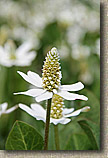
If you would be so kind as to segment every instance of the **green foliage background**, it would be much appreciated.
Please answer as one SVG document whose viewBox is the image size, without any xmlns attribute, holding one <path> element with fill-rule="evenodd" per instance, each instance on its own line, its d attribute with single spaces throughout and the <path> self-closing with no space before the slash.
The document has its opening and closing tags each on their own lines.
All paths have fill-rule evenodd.
<svg viewBox="0 0 108 158">
<path fill-rule="evenodd" d="M 26 73 L 29 70 L 38 73 L 41 77 L 43 61 L 45 60 L 46 53 L 54 46 L 61 50 L 61 47 L 66 46 L 62 49 L 65 52 L 60 51 L 62 74 L 63 73 L 62 84 L 71 84 L 80 81 L 84 83 L 85 89 L 77 93 L 86 95 L 89 98 L 87 102 L 83 101 L 65 101 L 65 106 L 69 108 L 72 107 L 78 109 L 84 106 L 90 106 L 91 110 L 87 113 L 83 113 L 76 118 L 72 118 L 72 122 L 66 125 L 59 125 L 60 139 L 60 146 L 61 150 L 95 150 L 99 149 L 99 145 L 100 143 L 99 139 L 100 125 L 100 61 L 99 50 L 97 47 L 96 43 L 99 39 L 100 34 L 99 30 L 99 26 L 92 30 L 80 26 L 80 21 L 79 23 L 74 21 L 74 23 L 70 22 L 63 21 L 59 18 L 55 18 L 54 20 L 49 20 L 46 16 L 46 21 L 48 21 L 44 26 L 40 32 L 36 27 L 32 26 L 33 22 L 29 25 L 25 22 L 33 17 L 37 22 L 41 21 L 41 18 L 36 20 L 35 16 L 33 6 L 43 6 L 47 11 L 46 7 L 45 2 L 32 0 L 31 1 L 25 0 L 10 0 L 16 7 L 16 16 L 14 13 L 14 8 L 10 11 L 14 14 L 5 15 L 0 10 L 0 45 L 3 46 L 8 39 L 12 39 L 15 43 L 17 47 L 25 41 L 21 37 L 17 37 L 13 34 L 13 30 L 18 27 L 23 27 L 27 31 L 31 31 L 34 37 L 35 45 L 33 49 L 37 52 L 37 55 L 31 66 L 27 67 L 18 67 L 14 66 L 9 68 L 5 67 L 2 64 L 0 67 L 0 103 L 8 102 L 10 108 L 11 107 L 19 103 L 23 103 L 29 105 L 36 101 L 31 97 L 20 95 L 14 96 L 13 92 L 26 91 L 31 86 L 26 82 L 17 74 L 17 70 L 21 71 Z M 17 110 L 7 115 L 2 115 L 0 118 L 0 150 L 4 150 L 7 137 L 15 121 L 18 120 L 23 121 L 33 126 L 44 138 L 44 128 L 45 124 L 41 121 L 36 120 L 20 109 Z M 75 26 L 79 25 L 83 33 L 83 37 L 81 37 L 77 44 L 85 47 L 89 48 L 89 55 L 86 55 L 86 51 L 79 49 L 79 54 L 83 53 L 76 58 L 73 51 L 74 46 L 76 43 L 72 42 L 67 39 L 67 30 Z M 70 1 L 70 4 L 75 6 L 80 5 L 85 7 L 88 11 L 92 12 L 96 12 L 99 21 L 99 2 L 97 1 L 95 3 L 89 0 L 85 1 L 86 0 L 77 1 Z M 50 127 L 49 150 L 55 150 L 54 137 L 53 125 L 51 123 Z M 18 16 L 17 10 L 17 6 L 21 6 L 21 11 Z M 46 104 L 45 101 L 40 104 L 45 108 Z M 25 20 L 21 19 L 23 14 L 25 15 Z M 65 1 L 61 1 L 61 7 Z M 95 27 L 91 22 L 91 28 Z M 70 36 L 75 36 L 77 35 L 72 33 Z M 25 14 L 31 12 L 29 16 Z M 37 45 L 37 38 L 39 43 L 37 47 Z M 56 6 L 59 11 L 58 4 L 57 6 Z M 78 31 L 76 26 L 76 33 Z M 85 123 L 80 121 L 87 121 Z M 93 134 L 91 139 L 91 133 Z M 57 4 L 59 2 L 56 0 Z M 5 5 L 7 4 L 5 0 Z M 86 23 L 83 25 L 86 26 Z M 80 10 L 79 15 L 80 17 Z M 28 33 L 26 32 L 25 35 Z M 22 32 L 19 33 L 22 34 Z"/>
</svg>

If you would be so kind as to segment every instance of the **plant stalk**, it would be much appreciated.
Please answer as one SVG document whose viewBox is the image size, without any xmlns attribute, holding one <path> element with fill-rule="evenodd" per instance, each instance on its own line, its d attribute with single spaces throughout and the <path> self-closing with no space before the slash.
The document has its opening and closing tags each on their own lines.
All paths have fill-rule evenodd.
<svg viewBox="0 0 108 158">
<path fill-rule="evenodd" d="M 54 129 L 55 137 L 55 142 L 56 150 L 60 150 L 59 139 L 59 138 L 58 125 L 54 125 Z"/>
<path fill-rule="evenodd" d="M 44 150 L 48 150 L 48 145 L 49 131 L 50 118 L 51 104 L 51 100 L 53 99 L 48 99 L 47 109 L 46 118 L 45 132 L 45 136 L 44 145 Z"/>
</svg>

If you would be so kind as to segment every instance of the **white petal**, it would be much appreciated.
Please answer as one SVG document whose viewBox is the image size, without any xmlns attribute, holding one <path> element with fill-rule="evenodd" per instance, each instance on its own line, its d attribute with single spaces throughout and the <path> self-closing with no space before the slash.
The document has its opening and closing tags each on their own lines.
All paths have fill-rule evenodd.
<svg viewBox="0 0 108 158">
<path fill-rule="evenodd" d="M 36 80 L 40 79 L 38 77 L 36 78 L 35 79 L 30 77 L 30 74 L 29 76 L 23 73 L 24 72 L 17 71 L 26 81 L 37 87 L 43 87 L 39 85 L 41 84 L 38 85 Z M 36 74 L 35 76 L 40 76 Z M 38 80 L 38 82 L 39 82 L 39 81 Z"/>
<path fill-rule="evenodd" d="M 27 55 L 27 60 L 33 61 L 32 60 L 36 57 L 36 52 L 34 51 L 30 51 L 32 52 L 28 52 Z"/>
<path fill-rule="evenodd" d="M 82 112 L 86 112 L 90 111 L 90 107 L 88 106 L 82 108 Z"/>
<path fill-rule="evenodd" d="M 10 67 L 14 65 L 13 63 L 15 63 L 13 61 L 9 59 L 5 56 L 4 58 L 3 56 L 1 60 L 0 58 L 0 64 L 7 67 Z"/>
<path fill-rule="evenodd" d="M 37 120 L 41 120 L 45 123 L 46 122 L 46 118 L 43 116 L 39 116 L 35 115 L 35 117 Z"/>
<path fill-rule="evenodd" d="M 10 42 L 8 41 L 7 41 L 4 46 L 4 49 L 5 53 L 10 53 L 10 52 L 12 48 L 10 47 L 12 47 Z"/>
<path fill-rule="evenodd" d="M 65 119 L 60 122 L 62 124 L 66 124 L 70 122 L 72 120 L 70 119 Z"/>
<path fill-rule="evenodd" d="M 89 108 L 91 107 L 88 106 L 84 107 L 75 111 L 70 114 L 66 115 L 63 116 L 65 117 L 70 117 L 79 115 L 81 112 L 87 112 L 91 109 Z"/>
<path fill-rule="evenodd" d="M 34 117 L 35 117 L 35 111 L 34 111 L 27 106 L 23 104 L 20 103 L 19 106 L 21 109 L 25 111 L 30 115 Z"/>
<path fill-rule="evenodd" d="M 74 111 L 74 108 L 71 108 L 67 109 L 69 108 L 64 108 L 62 113 L 63 115 L 68 114 Z"/>
<path fill-rule="evenodd" d="M 14 106 L 11 108 L 5 111 L 6 114 L 10 113 L 18 108 L 18 105 Z"/>
<path fill-rule="evenodd" d="M 23 92 L 14 93 L 14 95 L 21 94 L 22 94 L 34 97 L 38 96 L 44 93 L 46 90 L 40 89 L 30 89 L 30 90 Z"/>
<path fill-rule="evenodd" d="M 0 47 L 0 56 L 1 54 L 4 55 L 5 53 L 4 48 L 1 46 Z"/>
<path fill-rule="evenodd" d="M 35 103 L 30 105 L 33 110 L 35 111 L 35 115 L 38 116 L 45 118 L 46 118 L 46 110 L 40 105 Z"/>
<path fill-rule="evenodd" d="M 38 120 L 41 120 L 45 122 L 46 115 L 42 115 L 41 111 L 39 114 L 38 111 L 39 113 L 38 108 L 36 112 L 35 110 L 30 108 L 27 106 L 23 104 L 19 104 L 19 107 L 25 111 L 32 116 Z M 41 116 L 40 114 L 41 112 Z M 31 106 L 32 106 L 32 105 L 31 104 Z"/>
<path fill-rule="evenodd" d="M 77 83 L 69 85 L 64 85 L 60 86 L 61 91 L 62 90 L 71 91 L 76 91 L 80 90 L 84 88 L 84 85 L 80 82 Z"/>
<path fill-rule="evenodd" d="M 32 60 L 36 57 L 36 52 L 34 51 L 29 52 L 24 54 L 18 54 L 17 56 L 17 60 L 16 65 L 20 66 L 24 66 L 31 65 Z M 22 61 L 22 59 L 23 59 L 23 60 Z"/>
<path fill-rule="evenodd" d="M 8 104 L 9 103 L 4 102 L 6 103 L 4 103 L 0 105 L 3 113 L 4 111 L 5 113 L 6 108 L 7 110 Z"/>
<path fill-rule="evenodd" d="M 65 99 L 68 100 L 74 100 L 78 99 L 87 101 L 89 99 L 85 96 L 83 95 L 73 94 L 75 93 L 70 93 L 66 91 L 59 91 L 58 94 L 59 95 Z"/>
<path fill-rule="evenodd" d="M 80 109 L 78 110 L 77 110 L 70 114 L 66 115 L 63 116 L 65 117 L 69 117 L 76 116 L 80 114 L 82 110 Z"/>
<path fill-rule="evenodd" d="M 52 92 L 48 92 L 48 91 L 44 93 L 37 97 L 36 98 L 37 103 L 38 102 L 52 98 L 52 94 L 53 96 Z"/>
<path fill-rule="evenodd" d="M 34 60 L 36 56 L 36 52 L 34 51 L 30 51 L 32 52 L 28 52 L 27 55 L 26 59 L 28 63 L 29 63 L 33 62 L 31 61 Z M 29 64 L 29 65 L 30 65 L 31 64 Z"/>
<path fill-rule="evenodd" d="M 35 118 L 38 120 L 42 120 L 44 123 L 46 120 L 46 111 L 41 105 L 34 103 L 35 104 L 31 104 L 31 108 L 35 111 Z"/>
<path fill-rule="evenodd" d="M 72 119 L 68 119 L 63 117 L 59 119 L 56 119 L 50 118 L 50 123 L 52 123 L 56 125 L 59 123 L 62 124 L 66 124 L 70 122 L 71 120 Z"/>
<path fill-rule="evenodd" d="M 28 52 L 33 46 L 34 45 L 30 42 L 27 42 L 23 43 L 18 49 L 17 47 L 16 54 L 22 54 Z"/>
<path fill-rule="evenodd" d="M 27 74 L 29 78 L 33 80 L 33 82 L 37 84 L 39 86 L 37 87 L 42 87 L 42 78 L 37 74 L 33 72 L 29 71 L 28 70 Z"/>
<path fill-rule="evenodd" d="M 17 58 L 15 62 L 15 65 L 20 66 L 30 66 L 32 61 L 36 56 L 36 52 L 32 51 L 33 52 L 29 52 L 25 54 L 21 54 L 19 55 L 18 53 Z M 22 59 L 23 59 L 23 60 L 22 61 Z"/>
<path fill-rule="evenodd" d="M 31 62 L 27 60 L 26 61 L 22 61 L 18 59 L 17 59 L 14 65 L 23 67 L 24 66 L 30 66 L 31 64 Z"/>
</svg>

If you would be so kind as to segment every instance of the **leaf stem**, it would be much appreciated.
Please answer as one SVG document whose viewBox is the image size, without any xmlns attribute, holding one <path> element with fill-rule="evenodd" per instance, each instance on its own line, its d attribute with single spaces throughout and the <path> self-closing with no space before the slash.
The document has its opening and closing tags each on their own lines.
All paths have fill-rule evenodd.
<svg viewBox="0 0 108 158">
<path fill-rule="evenodd" d="M 56 150 L 60 150 L 59 139 L 59 138 L 58 125 L 54 125 L 54 129 L 55 137 L 55 142 Z"/>
<path fill-rule="evenodd" d="M 50 118 L 51 104 L 51 99 L 48 99 L 47 109 L 46 120 L 45 131 L 45 135 L 44 146 L 44 150 L 48 150 L 48 144 L 49 130 Z"/>
</svg>

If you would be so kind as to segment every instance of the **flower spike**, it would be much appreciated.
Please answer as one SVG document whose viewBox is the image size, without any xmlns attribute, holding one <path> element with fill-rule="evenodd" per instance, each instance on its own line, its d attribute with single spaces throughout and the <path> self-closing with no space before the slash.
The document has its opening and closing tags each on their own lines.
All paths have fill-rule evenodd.
<svg viewBox="0 0 108 158">
<path fill-rule="evenodd" d="M 60 85 L 61 75 L 60 67 L 59 58 L 59 54 L 56 48 L 54 46 L 47 54 L 46 61 L 44 63 L 42 77 L 43 85 L 42 83 L 43 88 L 51 92 L 52 92 L 56 90 L 58 90 L 58 89 Z"/>
<path fill-rule="evenodd" d="M 56 94 L 54 94 L 52 99 L 51 110 L 51 116 L 50 114 L 51 118 L 53 118 L 58 119 L 62 117 L 63 107 L 64 104 L 63 99 L 62 97 Z"/>
</svg>

